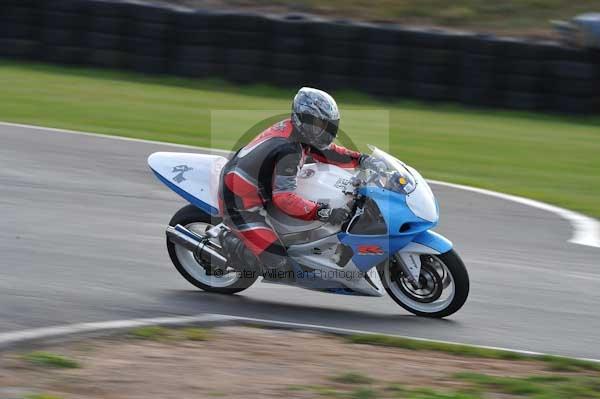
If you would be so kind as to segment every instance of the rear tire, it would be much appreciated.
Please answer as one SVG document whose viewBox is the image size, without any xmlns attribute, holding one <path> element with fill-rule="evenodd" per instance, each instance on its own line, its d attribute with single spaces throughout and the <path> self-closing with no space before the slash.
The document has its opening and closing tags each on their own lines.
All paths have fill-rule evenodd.
<svg viewBox="0 0 600 399">
<path fill-rule="evenodd" d="M 247 273 L 238 274 L 237 280 L 230 277 L 232 283 L 228 284 L 226 278 L 230 273 L 221 277 L 213 276 L 207 276 L 203 267 L 195 258 L 191 252 L 174 244 L 167 239 L 166 242 L 169 255 L 173 264 L 180 274 L 189 282 L 195 286 L 205 291 L 223 294 L 233 294 L 244 290 L 248 288 L 255 282 L 258 277 L 255 273 L 252 277 L 245 276 Z M 213 217 L 200 209 L 190 204 L 182 208 L 174 215 L 169 223 L 170 227 L 178 224 L 193 229 L 193 226 L 213 226 L 220 223 L 222 219 Z"/>
<path fill-rule="evenodd" d="M 451 315 L 459 310 L 465 303 L 469 293 L 470 285 L 468 273 L 464 264 L 454 249 L 440 255 L 421 255 L 423 264 L 423 257 L 429 257 L 434 261 L 440 261 L 450 275 L 451 281 L 445 279 L 449 276 L 439 276 L 453 285 L 453 291 L 452 295 L 442 302 L 428 302 L 427 298 L 420 302 L 417 300 L 411 300 L 406 293 L 406 289 L 400 288 L 402 282 L 398 282 L 399 278 L 391 273 L 389 264 L 382 265 L 378 270 L 384 287 L 389 295 L 394 301 L 405 309 L 414 314 L 419 316 L 433 318 L 442 318 Z M 446 290 L 450 285 L 443 287 L 442 290 Z M 421 277 L 424 270 L 422 266 Z M 435 269 L 431 268 L 430 272 Z"/>
</svg>

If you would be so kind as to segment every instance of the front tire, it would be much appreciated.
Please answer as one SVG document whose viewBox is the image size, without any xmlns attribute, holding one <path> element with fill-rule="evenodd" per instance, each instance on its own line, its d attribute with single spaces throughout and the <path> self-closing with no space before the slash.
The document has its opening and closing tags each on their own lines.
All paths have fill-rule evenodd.
<svg viewBox="0 0 600 399">
<path fill-rule="evenodd" d="M 442 318 L 451 315 L 459 310 L 465 303 L 469 293 L 470 285 L 468 273 L 464 264 L 454 249 L 440 255 L 421 255 L 422 268 L 420 280 L 425 289 L 416 289 L 412 287 L 406 278 L 402 276 L 397 267 L 389 262 L 378 268 L 382 283 L 390 297 L 398 304 L 415 315 L 433 318 Z"/>
<path fill-rule="evenodd" d="M 220 276 L 212 275 L 208 275 L 197 257 L 190 251 L 173 243 L 167 238 L 166 242 L 169 255 L 173 264 L 180 274 L 189 282 L 195 286 L 205 291 L 224 294 L 233 294 L 244 290 L 250 287 L 256 280 L 258 276 L 249 277 L 244 273 L 231 272 Z M 198 208 L 190 204 L 180 209 L 172 218 L 169 223 L 170 227 L 179 224 L 199 234 L 204 234 L 207 230 L 221 222 L 220 218 L 215 218 Z"/>
</svg>

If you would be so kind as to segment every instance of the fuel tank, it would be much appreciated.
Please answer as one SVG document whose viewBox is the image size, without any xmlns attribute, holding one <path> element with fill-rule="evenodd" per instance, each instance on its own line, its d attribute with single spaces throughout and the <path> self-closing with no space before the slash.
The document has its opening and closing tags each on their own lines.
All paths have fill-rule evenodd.
<svg viewBox="0 0 600 399">
<path fill-rule="evenodd" d="M 349 182 L 353 175 L 350 171 L 333 165 L 317 163 L 315 164 L 307 164 L 302 167 L 298 176 L 296 193 L 303 197 L 312 201 L 327 203 L 333 208 L 344 207 L 352 197 L 344 193 L 343 190 Z M 317 239 L 322 236 L 334 234 L 339 230 L 339 226 L 331 226 L 319 221 L 306 221 L 291 217 L 271 205 L 268 210 L 269 220 L 277 232 L 281 235 L 294 235 L 294 240 L 301 240 Z M 308 236 L 304 239 L 296 235 L 303 232 Z M 332 231 L 331 227 L 337 230 Z"/>
</svg>

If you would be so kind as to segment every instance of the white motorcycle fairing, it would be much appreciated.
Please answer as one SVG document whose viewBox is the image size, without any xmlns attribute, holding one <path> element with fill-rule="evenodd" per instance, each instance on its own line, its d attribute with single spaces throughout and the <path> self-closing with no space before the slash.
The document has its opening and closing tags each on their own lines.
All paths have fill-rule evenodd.
<svg viewBox="0 0 600 399">
<path fill-rule="evenodd" d="M 215 216 L 219 214 L 218 197 L 218 190 L 221 171 L 227 162 L 226 158 L 218 155 L 186 153 L 166 152 L 157 152 L 150 155 L 148 159 L 148 164 L 159 180 L 185 199 L 194 205 L 208 213 Z"/>
<path fill-rule="evenodd" d="M 191 203 L 213 215 L 218 215 L 218 192 L 221 171 L 227 162 L 226 158 L 218 155 L 168 152 L 158 152 L 150 155 L 148 159 L 148 164 L 159 180 Z M 321 164 L 306 164 L 299 173 L 296 192 L 303 197 L 316 202 L 326 202 L 332 207 L 344 207 L 350 198 L 341 190 L 346 187 L 353 175 L 346 170 L 333 165 Z M 293 232 L 303 231 L 322 226 L 323 222 L 313 221 L 305 221 L 293 218 L 274 208 L 269 209 L 269 214 L 281 228 L 276 230 L 282 234 Z"/>
<path fill-rule="evenodd" d="M 360 248 L 373 242 L 383 250 L 388 247 L 395 234 L 380 238 L 350 234 L 336 226 L 319 221 L 306 221 L 290 217 L 270 204 L 267 210 L 266 218 L 288 248 L 289 255 L 300 264 L 309 267 L 314 273 L 311 280 L 321 283 L 328 280 L 327 289 L 321 289 L 318 283 L 313 289 L 342 294 L 374 296 L 383 296 L 385 291 L 374 264 L 392 255 L 387 251 L 379 256 L 364 256 Z M 159 180 L 189 202 L 213 216 L 219 216 L 218 193 L 222 169 L 227 162 L 226 158 L 218 155 L 166 152 L 157 152 L 148 157 L 148 164 Z M 319 163 L 304 165 L 298 175 L 296 192 L 303 197 L 312 201 L 329 203 L 332 208 L 344 207 L 353 196 L 348 193 L 348 186 L 354 176 L 350 171 L 333 165 Z M 392 219 L 402 218 L 410 207 L 421 216 L 422 221 L 437 219 L 437 207 L 430 190 L 420 175 L 414 170 L 421 187 L 404 201 L 404 212 L 400 206 L 393 213 L 391 205 L 382 206 L 382 211 L 392 213 Z M 416 236 L 413 243 L 407 240 L 399 250 L 403 262 L 418 259 L 418 253 L 440 253 L 435 249 L 442 238 L 432 232 L 425 231 Z M 340 262 L 344 249 L 351 247 L 355 254 L 349 259 Z M 412 272 L 418 276 L 420 265 L 413 262 Z M 311 288 L 309 281 L 301 285 L 305 288 Z"/>
<path fill-rule="evenodd" d="M 260 278 L 265 282 L 284 284 L 327 293 L 381 297 L 386 293 L 399 305 L 415 315 L 440 318 L 451 315 L 463 306 L 469 293 L 469 279 L 467 270 L 449 240 L 432 230 L 439 221 L 439 206 L 426 180 L 415 170 L 390 154 L 375 147 L 371 147 L 370 159 L 354 171 L 323 163 L 303 164 L 298 171 L 294 191 L 302 197 L 315 202 L 326 203 L 333 209 L 346 207 L 350 212 L 349 219 L 340 225 L 314 220 L 302 220 L 288 216 L 266 198 L 256 210 L 273 229 L 286 249 L 289 257 L 286 269 L 267 264 L 260 265 L 231 229 L 219 210 L 221 203 L 219 195 L 226 158 L 215 155 L 164 152 L 152 154 L 147 161 L 160 181 L 191 203 L 174 214 L 165 230 L 169 257 L 180 274 L 193 285 L 208 292 L 235 294 L 248 288 Z M 262 222 L 257 230 L 266 228 Z"/>
<path fill-rule="evenodd" d="M 346 206 L 351 197 L 347 195 L 343 191 L 349 183 L 353 175 L 348 170 L 332 165 L 317 163 L 319 164 L 305 164 L 300 171 L 298 175 L 296 193 L 302 197 L 315 202 L 327 203 L 333 208 L 340 208 Z M 282 235 L 309 231 L 321 227 L 325 223 L 318 221 L 307 221 L 291 217 L 284 213 L 274 206 L 268 207 L 268 217 L 277 232 Z M 338 229 L 330 234 L 333 234 L 340 230 Z"/>
<path fill-rule="evenodd" d="M 376 296 L 383 296 L 385 291 L 376 270 L 361 272 L 351 260 L 342 266 L 337 264 L 340 258 L 340 243 L 338 235 L 340 228 L 320 221 L 306 221 L 288 216 L 273 206 L 269 206 L 267 220 L 279 234 L 282 240 L 288 247 L 289 255 L 299 263 L 310 266 L 314 271 L 314 281 L 329 280 L 327 291 L 342 294 Z M 221 171 L 228 159 L 216 155 L 168 152 L 157 152 L 148 157 L 148 164 L 159 180 L 185 199 L 206 212 L 215 216 L 219 215 L 218 193 Z M 305 164 L 299 174 L 296 193 L 310 200 L 329 203 L 333 207 L 344 207 L 352 196 L 345 194 L 344 190 L 353 176 L 348 170 L 326 164 Z M 310 289 L 310 281 L 303 286 Z M 340 284 L 332 284 L 335 280 Z"/>
<path fill-rule="evenodd" d="M 314 270 L 314 279 L 328 281 L 329 288 L 325 291 L 341 294 L 375 296 L 383 296 L 385 291 L 375 268 L 363 273 L 351 260 L 340 266 L 341 252 L 342 247 L 338 236 L 341 227 L 318 221 L 306 221 L 290 217 L 272 205 L 268 212 L 268 220 L 288 247 L 288 254 L 300 264 L 307 265 Z M 333 208 L 345 207 L 353 197 L 345 193 L 354 174 L 347 170 L 334 165 L 319 163 L 304 165 L 298 175 L 296 193 L 303 197 L 312 201 L 327 203 Z M 333 288 L 334 283 L 339 283 L 337 288 Z"/>
</svg>

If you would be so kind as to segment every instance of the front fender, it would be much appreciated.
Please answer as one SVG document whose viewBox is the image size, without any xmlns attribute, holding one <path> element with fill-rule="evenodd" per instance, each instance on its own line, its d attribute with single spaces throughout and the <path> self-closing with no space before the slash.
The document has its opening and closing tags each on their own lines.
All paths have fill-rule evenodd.
<svg viewBox="0 0 600 399">
<path fill-rule="evenodd" d="M 409 244 L 400 251 L 403 252 L 422 253 L 437 254 L 442 254 L 450 251 L 453 247 L 452 242 L 441 235 L 435 232 L 428 230 L 417 234 Z"/>
</svg>

